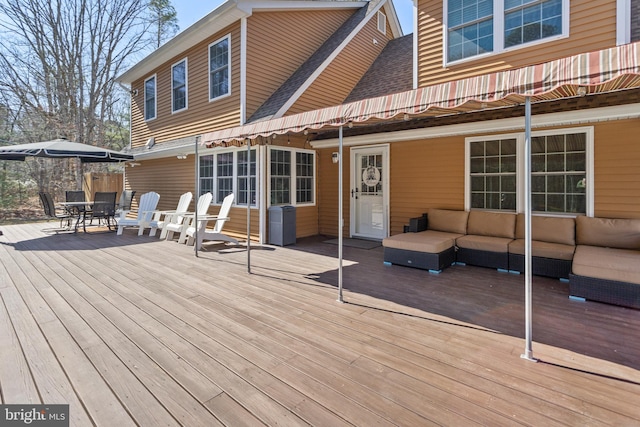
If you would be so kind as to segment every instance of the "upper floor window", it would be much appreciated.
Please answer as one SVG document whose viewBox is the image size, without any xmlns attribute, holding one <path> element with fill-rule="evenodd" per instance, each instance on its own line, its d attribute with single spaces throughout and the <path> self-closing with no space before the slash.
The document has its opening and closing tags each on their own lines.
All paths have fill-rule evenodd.
<svg viewBox="0 0 640 427">
<path fill-rule="evenodd" d="M 593 189 L 587 184 L 593 171 L 589 159 L 592 159 L 593 143 L 593 128 L 575 128 L 533 133 L 531 143 L 531 193 L 532 211 L 537 213 L 558 214 L 592 214 L 589 206 L 593 206 Z M 519 134 L 500 137 L 472 138 L 467 139 L 467 207 L 471 209 L 480 209 L 522 212 L 524 207 L 524 136 Z"/>
<path fill-rule="evenodd" d="M 176 112 L 187 108 L 187 60 L 185 59 L 172 66 L 172 112 Z"/>
<path fill-rule="evenodd" d="M 145 120 L 151 120 L 156 118 L 156 77 L 155 75 L 146 79 L 144 85 L 144 116 Z"/>
<path fill-rule="evenodd" d="M 383 13 L 379 11 L 377 14 L 377 25 L 378 31 L 382 32 L 381 33 L 386 35 L 386 15 Z"/>
<path fill-rule="evenodd" d="M 569 0 L 446 0 L 446 56 L 448 63 L 492 52 L 497 52 L 545 39 L 568 35 L 569 9 Z"/>
<path fill-rule="evenodd" d="M 231 61 L 230 50 L 230 35 L 229 35 L 209 45 L 209 97 L 211 100 L 230 94 L 230 65 Z"/>
</svg>

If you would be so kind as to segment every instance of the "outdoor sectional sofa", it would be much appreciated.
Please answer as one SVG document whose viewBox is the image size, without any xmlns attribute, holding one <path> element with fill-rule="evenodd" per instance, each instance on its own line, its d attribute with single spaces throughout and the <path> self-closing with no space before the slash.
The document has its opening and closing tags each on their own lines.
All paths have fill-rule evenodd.
<svg viewBox="0 0 640 427">
<path fill-rule="evenodd" d="M 580 216 L 576 218 L 532 216 L 532 273 L 570 281 L 570 297 L 606 302 L 640 309 L 640 219 L 611 219 Z M 481 211 L 462 211 L 438 209 L 432 209 L 421 217 L 412 218 L 404 233 L 383 239 L 384 262 L 423 269 L 436 273 L 453 264 L 465 264 L 496 268 L 503 271 L 524 272 L 524 215 Z"/>
</svg>

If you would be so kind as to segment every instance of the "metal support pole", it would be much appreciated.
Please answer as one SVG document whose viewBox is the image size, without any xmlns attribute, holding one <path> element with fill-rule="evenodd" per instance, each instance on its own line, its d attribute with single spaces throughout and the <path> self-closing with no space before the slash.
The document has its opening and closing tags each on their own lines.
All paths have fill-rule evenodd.
<svg viewBox="0 0 640 427">
<path fill-rule="evenodd" d="M 251 147 L 250 140 L 246 138 L 247 150 L 247 178 L 248 182 L 247 185 L 248 189 L 247 202 L 247 272 L 251 275 L 251 263 L 250 259 L 251 245 L 251 214 L 250 210 L 251 202 L 251 188 L 252 190 L 251 181 Z"/>
<path fill-rule="evenodd" d="M 342 303 L 344 302 L 343 297 L 343 230 L 344 226 L 343 215 L 343 126 L 340 126 L 339 131 L 339 168 L 338 187 L 339 185 L 338 194 L 338 221 L 339 225 L 338 230 L 338 248 L 339 254 L 338 287 L 339 291 L 338 302 Z"/>
<path fill-rule="evenodd" d="M 197 217 L 198 200 L 200 195 L 199 186 L 199 160 L 198 149 L 201 136 L 197 136 L 195 139 L 195 188 L 196 194 L 194 214 L 194 237 L 195 241 L 194 246 L 195 256 L 198 257 L 198 215 Z"/>
<path fill-rule="evenodd" d="M 528 95 L 525 99 L 525 141 L 524 188 L 525 199 L 524 202 L 525 224 L 525 338 L 526 342 L 525 347 L 525 351 L 520 357 L 532 361 L 537 361 L 533 356 L 532 345 L 532 254 L 531 215 L 531 115 L 531 100 Z"/>
</svg>

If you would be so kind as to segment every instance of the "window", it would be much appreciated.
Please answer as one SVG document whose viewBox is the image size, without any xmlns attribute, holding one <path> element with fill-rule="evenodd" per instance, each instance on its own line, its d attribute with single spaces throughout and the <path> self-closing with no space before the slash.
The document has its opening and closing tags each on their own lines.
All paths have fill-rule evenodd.
<svg viewBox="0 0 640 427">
<path fill-rule="evenodd" d="M 214 43 L 209 46 L 209 86 L 210 90 L 209 99 L 213 100 L 226 95 L 230 94 L 230 35 Z"/>
<path fill-rule="evenodd" d="M 593 191 L 588 184 L 591 169 L 590 161 L 593 144 L 593 128 L 580 128 L 560 131 L 537 132 L 532 135 L 531 150 L 531 200 L 533 212 L 552 214 L 591 214 Z M 524 134 L 494 138 L 467 138 L 467 206 L 471 209 L 481 209 L 520 212 L 524 210 Z"/>
<path fill-rule="evenodd" d="M 251 205 L 256 205 L 256 150 L 251 150 L 250 155 L 250 161 L 248 161 L 249 156 L 247 151 L 240 151 L 237 155 L 238 159 L 237 174 L 237 183 L 238 193 L 237 204 L 242 205 L 247 205 L 249 200 Z"/>
<path fill-rule="evenodd" d="M 315 152 L 307 150 L 294 150 L 275 148 L 271 148 L 270 153 L 270 199 L 271 205 L 299 204 L 311 204 L 315 203 Z"/>
<path fill-rule="evenodd" d="M 155 75 L 145 80 L 144 87 L 144 114 L 145 120 L 151 120 L 156 118 L 156 77 Z"/>
<path fill-rule="evenodd" d="M 378 12 L 377 15 L 377 25 L 378 31 L 382 32 L 381 33 L 386 35 L 386 16 L 383 12 Z"/>
<path fill-rule="evenodd" d="M 247 199 L 252 205 L 256 205 L 257 195 L 256 164 L 256 150 L 252 148 L 250 158 L 250 165 L 247 161 L 248 155 L 246 150 L 233 149 L 200 156 L 199 165 L 200 195 L 210 191 L 214 196 L 214 203 L 220 204 L 227 195 L 234 192 L 235 196 L 235 205 L 247 205 Z M 251 184 L 251 191 L 249 194 L 248 179 Z"/>
<path fill-rule="evenodd" d="M 172 112 L 176 112 L 187 108 L 187 60 L 185 59 L 172 66 Z"/>
<path fill-rule="evenodd" d="M 216 155 L 217 165 L 217 170 L 216 193 L 214 193 L 214 199 L 216 203 L 222 203 L 223 200 L 228 194 L 233 192 L 234 154 L 233 152 L 227 152 L 225 153 L 221 153 Z"/>
<path fill-rule="evenodd" d="M 446 16 L 447 61 L 452 62 L 492 52 L 497 52 L 545 39 L 567 36 L 569 20 L 569 0 L 445 0 Z"/>
</svg>

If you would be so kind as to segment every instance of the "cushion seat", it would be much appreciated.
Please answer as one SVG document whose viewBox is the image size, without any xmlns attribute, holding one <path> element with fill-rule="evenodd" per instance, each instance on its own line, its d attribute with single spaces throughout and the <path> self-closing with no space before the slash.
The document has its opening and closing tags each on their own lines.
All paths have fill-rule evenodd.
<svg viewBox="0 0 640 427">
<path fill-rule="evenodd" d="M 620 249 L 582 245 L 578 245 L 573 258 L 572 271 L 575 275 L 615 281 L 631 283 L 640 285 L 640 251 L 631 249 Z"/>
<path fill-rule="evenodd" d="M 454 246 L 456 239 L 463 236 L 460 234 L 429 230 L 416 233 L 406 233 L 396 235 L 383 239 L 383 247 L 421 252 L 434 253 L 440 253 Z"/>
<path fill-rule="evenodd" d="M 458 238 L 456 241 L 457 246 L 464 249 L 503 253 L 507 255 L 509 244 L 514 240 L 511 238 L 476 235 L 468 235 Z"/>
<path fill-rule="evenodd" d="M 571 261 L 573 258 L 576 246 L 557 243 L 553 243 L 540 241 L 532 241 L 532 256 L 537 257 L 556 259 Z M 523 255 L 525 254 L 525 239 L 518 239 L 508 244 L 509 253 Z"/>
</svg>

